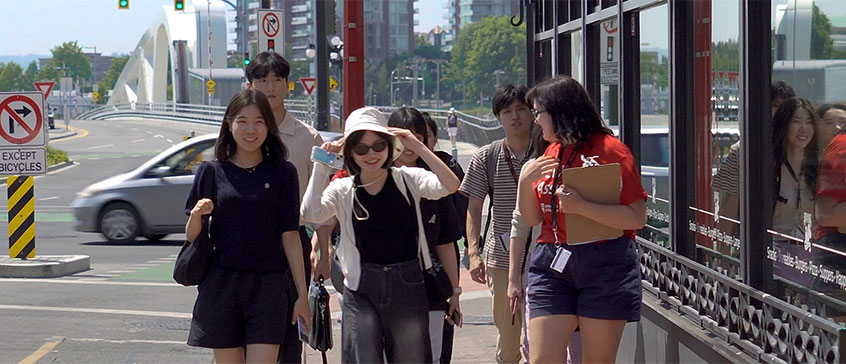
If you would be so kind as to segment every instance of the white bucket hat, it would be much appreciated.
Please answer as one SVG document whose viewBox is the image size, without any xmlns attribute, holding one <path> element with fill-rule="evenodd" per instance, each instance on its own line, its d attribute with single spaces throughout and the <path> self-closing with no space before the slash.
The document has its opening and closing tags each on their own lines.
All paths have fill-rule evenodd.
<svg viewBox="0 0 846 364">
<path fill-rule="evenodd" d="M 349 114 L 345 122 L 344 139 L 353 133 L 359 131 L 371 131 L 384 134 L 389 135 L 394 146 L 393 157 L 394 159 L 398 158 L 404 148 L 399 139 L 391 132 L 387 128 L 387 118 L 377 109 L 373 107 L 364 107 L 355 110 Z"/>
</svg>

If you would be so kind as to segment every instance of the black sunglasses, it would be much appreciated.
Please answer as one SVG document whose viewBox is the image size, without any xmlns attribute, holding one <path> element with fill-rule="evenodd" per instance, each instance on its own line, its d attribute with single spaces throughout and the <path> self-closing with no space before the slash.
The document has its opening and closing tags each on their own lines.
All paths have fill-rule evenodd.
<svg viewBox="0 0 846 364">
<path fill-rule="evenodd" d="M 370 146 L 363 144 L 359 144 L 351 148 L 354 153 L 362 156 L 368 154 L 370 149 L 377 153 L 381 152 L 386 149 L 387 145 L 387 141 L 381 141 L 377 142 Z"/>
</svg>

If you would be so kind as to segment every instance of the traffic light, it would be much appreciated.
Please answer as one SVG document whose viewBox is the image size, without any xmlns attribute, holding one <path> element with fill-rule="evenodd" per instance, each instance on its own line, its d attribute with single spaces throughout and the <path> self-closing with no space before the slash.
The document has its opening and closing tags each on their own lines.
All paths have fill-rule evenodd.
<svg viewBox="0 0 846 364">
<path fill-rule="evenodd" d="M 245 51 L 244 54 L 244 65 L 245 67 L 249 65 L 250 63 L 249 51 Z"/>
<path fill-rule="evenodd" d="M 175 11 L 184 11 L 185 7 L 185 1 L 183 0 L 174 0 L 174 7 Z"/>
<path fill-rule="evenodd" d="M 118 0 L 118 6 L 119 10 L 128 10 L 129 8 L 129 0 Z"/>
</svg>

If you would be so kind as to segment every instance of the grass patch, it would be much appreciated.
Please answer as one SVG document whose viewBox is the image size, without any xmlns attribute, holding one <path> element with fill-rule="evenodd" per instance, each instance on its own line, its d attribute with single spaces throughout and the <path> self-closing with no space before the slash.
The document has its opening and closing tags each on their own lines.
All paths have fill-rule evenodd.
<svg viewBox="0 0 846 364">
<path fill-rule="evenodd" d="M 67 162 L 69 161 L 69 157 L 68 157 L 66 152 L 48 146 L 46 147 L 47 153 L 47 165 L 50 166 Z"/>
</svg>

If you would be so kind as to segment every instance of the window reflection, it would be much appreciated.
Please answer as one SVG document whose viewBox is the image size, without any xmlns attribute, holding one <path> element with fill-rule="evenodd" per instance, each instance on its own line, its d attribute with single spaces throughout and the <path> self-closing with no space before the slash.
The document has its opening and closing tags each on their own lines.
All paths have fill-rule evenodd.
<svg viewBox="0 0 846 364">
<path fill-rule="evenodd" d="M 773 262 L 773 271 L 778 297 L 824 317 L 846 323 L 846 205 L 846 104 L 846 30 L 846 4 L 838 0 L 774 0 L 772 9 L 773 35 L 773 78 L 792 88 L 797 97 L 773 102 L 774 143 L 777 191 L 772 230 L 773 246 L 767 255 Z"/>
<path fill-rule="evenodd" d="M 669 103 L 669 44 L 668 9 L 665 5 L 641 11 L 639 20 L 640 40 L 640 87 L 641 131 L 640 156 L 642 185 L 649 195 L 647 202 L 648 219 L 646 227 L 641 231 L 641 236 L 670 249 L 669 232 L 670 217 L 669 212 L 669 119 L 668 115 Z"/>
</svg>

